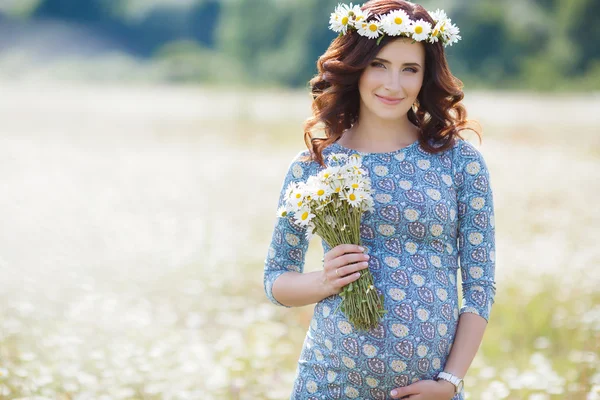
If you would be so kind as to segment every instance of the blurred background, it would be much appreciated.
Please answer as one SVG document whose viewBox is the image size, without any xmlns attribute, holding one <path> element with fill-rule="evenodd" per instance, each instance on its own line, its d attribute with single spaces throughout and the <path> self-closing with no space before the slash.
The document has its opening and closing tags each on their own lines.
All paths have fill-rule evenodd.
<svg viewBox="0 0 600 400">
<path fill-rule="evenodd" d="M 337 0 L 0 0 L 0 399 L 289 399 L 296 365 L 313 306 L 284 310 L 267 301 L 262 286 L 262 270 L 275 220 L 276 203 L 289 162 L 303 148 L 302 123 L 311 113 L 307 83 L 316 71 L 315 62 L 336 35 L 326 27 Z M 465 83 L 465 101 L 470 117 L 481 122 L 483 142 L 474 135 L 467 137 L 485 155 L 495 196 L 497 240 L 497 296 L 483 344 L 465 379 L 467 398 L 475 400 L 516 399 L 600 399 L 600 178 L 600 2 L 596 0 L 448 0 L 420 2 L 429 9 L 443 8 L 461 29 L 462 41 L 446 50 L 453 73 Z M 319 270 L 322 250 L 318 237 L 311 242 L 305 271 Z"/>
</svg>

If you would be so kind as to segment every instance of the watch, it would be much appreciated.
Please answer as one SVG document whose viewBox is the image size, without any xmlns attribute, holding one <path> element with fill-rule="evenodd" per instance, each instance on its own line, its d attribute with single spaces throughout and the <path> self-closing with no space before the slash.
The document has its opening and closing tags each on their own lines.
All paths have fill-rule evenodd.
<svg viewBox="0 0 600 400">
<path fill-rule="evenodd" d="M 455 394 L 459 393 L 463 388 L 464 384 L 463 379 L 460 378 L 450 373 L 443 371 L 444 372 L 440 372 L 437 376 L 437 379 L 441 379 L 447 381 L 451 383 L 455 386 Z"/>
</svg>

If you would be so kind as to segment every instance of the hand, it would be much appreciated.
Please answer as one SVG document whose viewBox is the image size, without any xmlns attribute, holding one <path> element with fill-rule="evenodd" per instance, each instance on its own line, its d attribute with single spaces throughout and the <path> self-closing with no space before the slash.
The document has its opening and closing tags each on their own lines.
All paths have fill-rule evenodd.
<svg viewBox="0 0 600 400">
<path fill-rule="evenodd" d="M 322 272 L 323 276 L 322 281 L 327 288 L 327 292 L 331 295 L 337 294 L 341 292 L 343 287 L 360 278 L 360 271 L 368 267 L 368 262 L 369 256 L 362 251 L 358 245 L 347 244 L 343 244 L 335 247 L 324 255 L 324 267 Z"/>
<path fill-rule="evenodd" d="M 455 394 L 455 387 L 452 383 L 440 379 L 439 381 L 431 380 L 421 380 L 407 386 L 394 389 L 391 394 L 393 399 L 425 400 L 449 400 L 453 398 Z"/>
</svg>

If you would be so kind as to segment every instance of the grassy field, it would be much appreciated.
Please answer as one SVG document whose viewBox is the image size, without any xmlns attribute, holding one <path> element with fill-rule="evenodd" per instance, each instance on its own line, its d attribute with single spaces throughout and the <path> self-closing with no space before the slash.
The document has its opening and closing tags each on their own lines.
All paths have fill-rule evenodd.
<svg viewBox="0 0 600 400">
<path fill-rule="evenodd" d="M 208 90 L 198 88 L 81 86 L 4 83 L 0 102 L 0 222 L 0 399 L 288 399 L 300 350 L 313 308 L 281 309 L 267 301 L 262 288 L 262 269 L 275 217 L 276 201 L 288 162 L 303 147 L 301 125 L 309 110 L 307 94 L 282 92 L 257 93 Z M 596 95 L 567 95 L 545 99 L 532 94 L 466 93 L 470 115 L 481 122 L 484 132 L 483 144 L 470 137 L 486 158 L 495 195 L 497 242 L 497 296 L 482 346 L 465 380 L 469 400 L 600 399 L 600 222 L 600 179 L 600 98 Z M 305 271 L 318 270 L 322 253 L 318 239 L 312 239 Z"/>
</svg>

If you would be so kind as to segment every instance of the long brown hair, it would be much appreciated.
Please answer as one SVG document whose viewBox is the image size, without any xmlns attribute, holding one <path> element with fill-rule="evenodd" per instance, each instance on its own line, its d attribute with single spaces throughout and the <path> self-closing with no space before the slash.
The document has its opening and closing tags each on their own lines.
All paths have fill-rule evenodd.
<svg viewBox="0 0 600 400">
<path fill-rule="evenodd" d="M 364 37 L 355 31 L 333 39 L 327 51 L 317 60 L 318 72 L 309 82 L 313 99 L 312 106 L 313 115 L 304 122 L 304 140 L 310 152 L 310 158 L 324 166 L 322 153 L 323 149 L 339 139 L 344 131 L 357 121 L 359 113 L 360 97 L 358 89 L 358 82 L 364 70 L 383 47 L 399 37 L 385 36 L 377 46 L 377 40 Z M 435 43 L 423 43 L 425 50 L 425 69 L 423 83 L 416 102 L 408 112 L 408 119 L 420 129 L 419 141 L 422 148 L 431 153 L 441 152 L 453 146 L 455 137 L 462 137 L 459 132 L 466 129 L 474 131 L 481 138 L 480 132 L 466 117 L 466 109 L 461 103 L 464 97 L 462 89 L 463 83 L 450 72 L 443 45 L 439 41 Z M 422 19 L 434 25 L 433 19 L 422 6 L 401 0 L 369 0 L 360 8 L 364 11 L 370 11 L 371 15 L 367 20 L 372 20 L 391 11 L 401 9 L 405 11 L 412 20 Z M 313 137 L 312 130 L 319 124 L 325 133 L 325 138 Z M 434 141 L 435 147 L 429 144 L 430 139 Z"/>
</svg>

